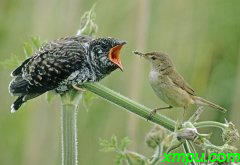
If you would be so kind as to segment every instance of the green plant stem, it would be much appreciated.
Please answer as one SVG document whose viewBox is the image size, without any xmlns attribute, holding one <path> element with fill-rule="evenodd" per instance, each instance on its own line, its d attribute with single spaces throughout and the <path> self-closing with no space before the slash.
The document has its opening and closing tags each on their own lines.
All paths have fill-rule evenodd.
<svg viewBox="0 0 240 165">
<path fill-rule="evenodd" d="M 163 147 L 160 143 L 160 145 L 158 145 L 155 152 L 153 156 L 153 158 L 150 163 L 150 165 L 156 165 L 159 161 L 163 151 Z"/>
<path fill-rule="evenodd" d="M 78 150 L 77 139 L 77 113 L 78 105 L 81 99 L 81 94 L 80 94 L 76 96 L 74 100 L 71 100 L 69 96 L 68 95 L 62 96 L 61 97 L 62 101 L 61 118 L 61 130 L 62 136 L 61 134 L 62 156 L 62 165 L 77 165 Z"/>
<path fill-rule="evenodd" d="M 191 150 L 194 154 L 195 156 L 197 153 L 197 152 L 194 146 L 192 141 L 188 140 L 187 141 L 187 142 Z M 200 163 L 197 163 L 194 158 L 194 163 L 198 165 L 200 165 Z"/>
<path fill-rule="evenodd" d="M 186 154 L 189 153 L 191 153 L 189 145 L 188 146 L 187 142 L 185 142 L 181 145 L 183 145 L 184 150 Z"/>
<path fill-rule="evenodd" d="M 201 128 L 212 127 L 223 129 L 224 129 L 228 126 L 227 125 L 219 122 L 213 121 L 204 121 L 196 123 L 193 125 L 197 128 Z"/>
<path fill-rule="evenodd" d="M 76 120 L 76 114 L 77 114 L 76 110 L 76 106 L 72 105 L 63 105 L 62 108 L 62 118 L 61 122 L 62 134 L 62 165 L 76 165 L 77 163 L 77 139 Z"/>
<path fill-rule="evenodd" d="M 183 143 L 183 148 L 186 154 L 189 153 L 191 153 L 190 147 L 187 141 Z M 197 165 L 194 161 L 189 163 L 192 165 Z M 191 159 L 192 159 L 192 158 L 191 157 Z"/>
<path fill-rule="evenodd" d="M 117 105 L 118 106 L 122 107 L 131 112 L 136 114 L 141 117 L 147 120 L 149 117 L 149 116 L 151 109 L 148 108 L 124 96 L 123 96 L 116 92 L 98 83 L 85 83 L 87 84 L 83 84 L 83 87 L 92 92 L 100 96 L 108 101 Z M 162 115 L 158 114 L 157 114 L 148 120 L 150 121 L 157 124 L 162 126 L 171 131 L 174 131 L 175 126 L 176 122 Z"/>
</svg>

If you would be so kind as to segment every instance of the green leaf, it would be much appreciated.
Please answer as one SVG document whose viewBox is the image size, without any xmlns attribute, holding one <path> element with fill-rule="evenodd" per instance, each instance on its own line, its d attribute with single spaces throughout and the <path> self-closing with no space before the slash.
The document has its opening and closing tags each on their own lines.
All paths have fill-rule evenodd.
<svg viewBox="0 0 240 165">
<path fill-rule="evenodd" d="M 29 39 L 31 39 L 31 41 L 36 49 L 39 49 L 41 45 L 41 41 L 39 37 L 33 36 Z"/>
<path fill-rule="evenodd" d="M 114 134 L 111 138 L 111 144 L 116 148 L 118 148 L 118 143 L 117 138 Z"/>
<path fill-rule="evenodd" d="M 124 137 L 121 141 L 119 145 L 119 149 L 123 151 L 126 150 L 126 149 L 130 142 L 130 139 L 128 137 Z"/>
<path fill-rule="evenodd" d="M 25 42 L 23 46 L 24 54 L 25 54 L 25 58 L 30 58 L 28 57 L 32 56 L 33 50 L 32 46 L 29 42 Z"/>
<path fill-rule="evenodd" d="M 114 134 L 109 141 L 105 139 L 100 139 L 100 146 L 103 148 L 100 150 L 105 151 L 114 151 L 118 153 L 121 153 L 125 151 L 127 146 L 128 145 L 130 141 L 128 137 L 123 138 L 120 143 L 119 145 L 118 142 L 118 141 L 116 136 Z"/>
<path fill-rule="evenodd" d="M 105 139 L 101 139 L 100 137 L 99 142 L 99 143 L 102 148 L 101 147 L 100 151 L 107 152 L 112 152 L 116 150 L 115 146 L 113 146 L 111 142 Z"/>
<path fill-rule="evenodd" d="M 95 5 L 93 5 L 93 6 L 90 10 L 90 11 L 85 12 L 83 16 L 81 18 L 80 23 L 80 27 L 77 33 L 77 35 L 87 35 L 92 36 L 97 33 L 98 27 L 96 23 L 95 22 L 96 15 L 95 12 Z"/>
<path fill-rule="evenodd" d="M 124 160 L 125 159 L 127 158 L 123 155 L 121 154 L 117 154 L 119 155 L 116 155 L 115 162 L 116 165 L 122 165 Z"/>
<path fill-rule="evenodd" d="M 106 152 L 110 151 L 115 152 L 117 153 L 115 161 L 115 164 L 119 165 L 123 164 L 124 159 L 129 165 L 149 165 L 148 160 L 146 157 L 140 154 L 133 152 L 127 150 L 126 148 L 130 141 L 128 137 L 124 137 L 118 145 L 118 141 L 117 138 L 114 134 L 111 138 L 111 140 L 100 139 L 100 144 L 102 148 L 101 151 L 105 151 Z"/>
</svg>

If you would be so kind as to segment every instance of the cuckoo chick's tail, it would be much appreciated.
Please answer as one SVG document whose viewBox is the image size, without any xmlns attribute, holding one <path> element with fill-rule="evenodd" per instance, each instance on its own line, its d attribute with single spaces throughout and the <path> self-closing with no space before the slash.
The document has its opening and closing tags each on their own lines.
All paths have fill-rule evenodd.
<svg viewBox="0 0 240 165">
<path fill-rule="evenodd" d="M 211 107 L 215 109 L 219 110 L 224 113 L 228 111 L 224 108 L 220 106 L 209 101 L 197 96 L 194 96 L 195 103 L 198 105 L 207 106 Z"/>
</svg>

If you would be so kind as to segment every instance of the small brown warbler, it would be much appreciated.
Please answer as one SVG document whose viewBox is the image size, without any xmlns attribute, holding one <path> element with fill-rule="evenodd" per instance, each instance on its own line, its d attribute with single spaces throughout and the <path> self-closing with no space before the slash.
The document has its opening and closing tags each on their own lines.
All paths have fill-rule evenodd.
<svg viewBox="0 0 240 165">
<path fill-rule="evenodd" d="M 141 53 L 136 51 L 133 52 L 133 53 L 141 56 L 148 60 L 151 64 L 151 70 L 149 74 L 149 81 L 151 85 L 157 96 L 170 106 L 161 108 L 154 109 L 151 113 L 151 115 L 156 113 L 157 110 L 164 109 L 169 109 L 175 107 L 183 107 L 184 109 L 184 114 L 186 109 L 191 105 L 194 104 L 200 106 L 206 106 L 214 108 L 223 112 L 224 112 L 228 111 L 222 107 L 202 98 L 197 96 L 196 95 L 194 91 L 190 86 L 177 71 L 168 55 L 166 53 L 160 52 Z"/>
</svg>

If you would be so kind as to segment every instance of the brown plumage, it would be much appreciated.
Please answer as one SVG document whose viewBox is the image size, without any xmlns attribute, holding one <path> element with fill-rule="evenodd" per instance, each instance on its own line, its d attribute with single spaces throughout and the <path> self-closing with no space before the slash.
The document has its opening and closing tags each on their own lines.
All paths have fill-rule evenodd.
<svg viewBox="0 0 240 165">
<path fill-rule="evenodd" d="M 163 101 L 169 105 L 170 106 L 166 108 L 179 107 L 183 107 L 184 109 L 188 108 L 191 104 L 195 104 L 199 106 L 206 106 L 214 108 L 223 112 L 226 112 L 227 110 L 218 105 L 215 104 L 200 97 L 196 96 L 196 95 L 194 91 L 190 86 L 177 71 L 174 66 L 171 60 L 167 54 L 162 52 L 155 52 L 145 53 L 135 52 L 137 51 L 133 52 L 138 55 L 142 56 L 148 60 L 151 64 L 152 68 L 149 74 L 149 81 L 151 85 L 157 96 L 163 100 Z"/>
</svg>

